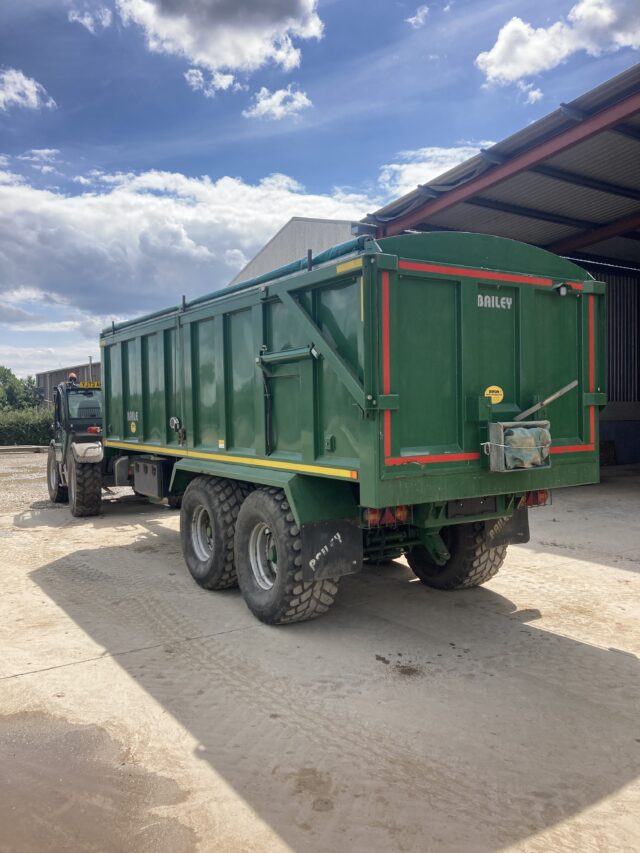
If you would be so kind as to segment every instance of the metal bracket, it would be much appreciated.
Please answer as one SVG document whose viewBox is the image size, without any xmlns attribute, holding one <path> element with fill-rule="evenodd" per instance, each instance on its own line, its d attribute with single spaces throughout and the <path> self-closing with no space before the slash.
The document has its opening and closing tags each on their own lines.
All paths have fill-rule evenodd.
<svg viewBox="0 0 640 853">
<path fill-rule="evenodd" d="M 377 401 L 377 408 L 381 410 L 390 410 L 395 411 L 399 409 L 399 395 L 395 394 L 379 395 Z"/>
<path fill-rule="evenodd" d="M 582 292 L 585 294 L 605 295 L 606 286 L 604 282 L 595 280 L 587 280 L 583 282 L 583 288 Z"/>
<path fill-rule="evenodd" d="M 363 411 L 368 408 L 372 408 L 365 398 L 364 389 L 351 369 L 324 336 L 321 330 L 299 303 L 287 290 L 278 294 L 281 301 L 293 316 L 305 333 L 314 343 L 315 350 L 325 359 L 335 372 L 347 390 Z"/>
<path fill-rule="evenodd" d="M 439 531 L 435 532 L 431 531 L 421 531 L 421 539 L 432 560 L 439 566 L 444 566 L 449 560 L 451 556 L 441 536 Z"/>
</svg>

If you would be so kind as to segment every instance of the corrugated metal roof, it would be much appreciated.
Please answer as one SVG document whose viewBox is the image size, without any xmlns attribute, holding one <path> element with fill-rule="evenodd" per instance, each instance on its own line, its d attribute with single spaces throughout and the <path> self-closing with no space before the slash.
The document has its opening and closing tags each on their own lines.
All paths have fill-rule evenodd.
<svg viewBox="0 0 640 853">
<path fill-rule="evenodd" d="M 595 178 L 625 185 L 640 190 L 640 143 L 612 131 L 604 131 L 595 137 L 548 159 L 545 163 L 560 168 L 565 168 Z"/>
<path fill-rule="evenodd" d="M 511 214 L 484 209 L 470 204 L 460 204 L 450 210 L 437 214 L 429 223 L 441 228 L 455 230 L 494 234 L 541 245 L 563 237 L 569 237 L 574 233 L 574 229 L 549 223 L 522 217 Z"/>
<path fill-rule="evenodd" d="M 631 214 L 638 209 L 638 201 L 555 180 L 533 172 L 525 172 L 483 193 L 480 198 L 500 200 L 507 203 L 512 202 L 541 212 L 580 219 L 597 224 L 604 224 L 619 217 Z"/>
<path fill-rule="evenodd" d="M 635 248 L 636 256 L 638 251 L 638 241 L 626 239 L 622 237 L 617 237 L 583 248 L 582 253 L 586 255 L 591 255 L 595 257 L 601 257 L 614 259 L 622 261 L 626 261 Z"/>
<path fill-rule="evenodd" d="M 556 244 L 565 238 L 588 233 L 592 226 L 613 226 L 640 232 L 640 200 L 635 193 L 640 192 L 640 112 L 638 107 L 640 90 L 640 68 L 638 64 L 493 146 L 484 157 L 479 154 L 379 210 L 364 221 L 379 224 L 380 232 L 396 233 L 404 227 L 426 229 L 433 227 L 493 233 L 542 245 Z M 626 261 L 640 263 L 640 241 L 617 238 L 600 243 Z M 586 120 L 584 135 L 594 134 L 582 140 L 572 128 L 579 127 Z M 526 153 L 526 160 L 519 159 L 509 174 L 509 161 Z M 491 183 L 491 170 L 496 170 L 496 183 Z M 480 175 L 482 188 L 474 189 Z M 541 145 L 543 154 L 534 155 Z M 568 140 L 558 145 L 552 140 Z M 561 145 L 570 146 L 555 152 Z M 452 201 L 446 205 L 450 192 Z"/>
</svg>

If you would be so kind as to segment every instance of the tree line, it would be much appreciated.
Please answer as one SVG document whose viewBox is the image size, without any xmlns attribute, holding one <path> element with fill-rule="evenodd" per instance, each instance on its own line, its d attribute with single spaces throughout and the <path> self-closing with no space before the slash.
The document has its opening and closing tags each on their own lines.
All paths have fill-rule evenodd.
<svg viewBox="0 0 640 853">
<path fill-rule="evenodd" d="M 0 411 L 22 411 L 36 407 L 39 401 L 35 378 L 31 375 L 23 379 L 16 376 L 10 368 L 0 365 Z"/>
</svg>

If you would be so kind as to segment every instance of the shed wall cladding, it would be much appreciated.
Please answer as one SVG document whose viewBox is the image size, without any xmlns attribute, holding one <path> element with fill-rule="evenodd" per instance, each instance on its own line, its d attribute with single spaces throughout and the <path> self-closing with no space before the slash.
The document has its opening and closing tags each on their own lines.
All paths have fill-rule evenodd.
<svg viewBox="0 0 640 853">
<path fill-rule="evenodd" d="M 607 285 L 608 337 L 608 399 L 612 402 L 640 402 L 640 273 L 622 270 L 618 272 L 605 273 L 601 271 L 597 274 Z"/>
<path fill-rule="evenodd" d="M 640 271 L 618 268 L 607 268 L 600 265 L 590 265 L 582 261 L 583 265 L 598 279 L 605 281 L 607 288 L 607 344 L 608 378 L 607 397 L 609 402 L 601 414 L 600 433 L 601 441 L 610 446 L 609 450 L 603 449 L 602 460 L 622 464 L 640 464 Z"/>
<path fill-rule="evenodd" d="M 36 374 L 36 386 L 42 388 L 44 392 L 44 398 L 42 405 L 50 408 L 53 404 L 53 389 L 61 382 L 66 380 L 70 372 L 75 372 L 79 381 L 99 381 L 101 377 L 101 366 L 99 361 L 91 364 L 76 365 Z"/>
</svg>

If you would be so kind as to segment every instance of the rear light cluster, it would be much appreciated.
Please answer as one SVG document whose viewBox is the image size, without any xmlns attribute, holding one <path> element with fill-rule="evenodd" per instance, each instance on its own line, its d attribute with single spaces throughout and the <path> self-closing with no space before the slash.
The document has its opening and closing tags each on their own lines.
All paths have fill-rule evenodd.
<svg viewBox="0 0 640 853">
<path fill-rule="evenodd" d="M 363 520 L 365 525 L 369 527 L 394 526 L 406 524 L 411 521 L 411 507 L 406 505 L 379 509 L 375 508 L 368 508 L 363 511 Z"/>
<path fill-rule="evenodd" d="M 87 428 L 87 432 L 91 434 L 101 434 L 102 430 L 103 429 L 99 426 L 90 426 Z"/>
<path fill-rule="evenodd" d="M 544 489 L 527 492 L 520 500 L 520 507 L 538 507 L 547 505 L 551 503 L 551 491 Z"/>
</svg>

